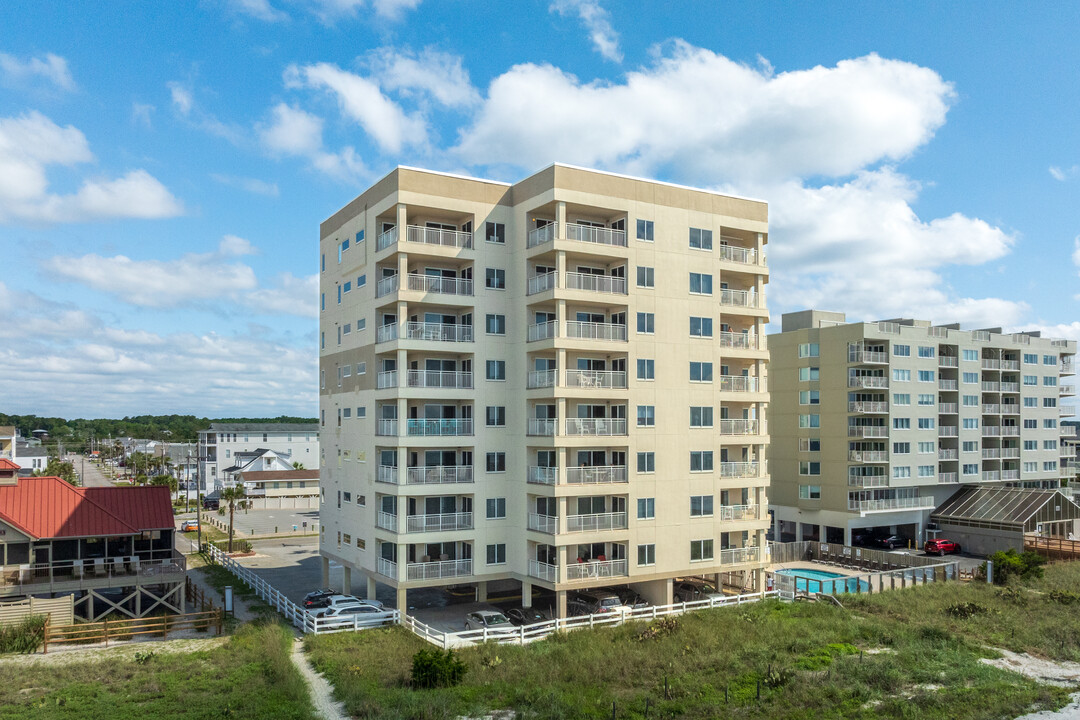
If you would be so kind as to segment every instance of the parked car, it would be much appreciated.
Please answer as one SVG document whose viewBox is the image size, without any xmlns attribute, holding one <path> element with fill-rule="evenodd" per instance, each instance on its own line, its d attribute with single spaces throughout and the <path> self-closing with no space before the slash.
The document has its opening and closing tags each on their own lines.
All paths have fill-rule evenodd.
<svg viewBox="0 0 1080 720">
<path fill-rule="evenodd" d="M 329 604 L 330 598 L 342 594 L 329 588 L 325 589 L 318 589 L 307 594 L 304 598 L 301 604 L 307 609 L 312 609 L 324 607 Z"/>
<path fill-rule="evenodd" d="M 371 622 L 388 621 L 393 618 L 394 613 L 364 602 L 343 604 L 332 608 L 328 608 L 317 615 L 320 627 L 351 626 L 358 621 L 363 624 Z"/>
<path fill-rule="evenodd" d="M 198 525 L 197 521 L 193 520 L 185 520 L 181 525 L 181 532 L 196 532 L 198 529 Z"/>
<path fill-rule="evenodd" d="M 629 588 L 620 588 L 615 591 L 622 604 L 627 607 L 633 609 L 639 609 L 651 606 L 651 604 L 635 591 Z"/>
<path fill-rule="evenodd" d="M 326 598 L 322 601 L 316 601 L 325 603 L 317 607 L 309 608 L 315 616 L 324 616 L 333 611 L 347 607 L 351 608 L 358 605 L 370 607 L 377 611 L 382 611 L 385 609 L 382 603 L 378 601 L 372 601 L 362 600 L 353 596 L 348 596 L 337 593 Z"/>
<path fill-rule="evenodd" d="M 590 615 L 591 613 L 589 606 L 582 602 L 575 600 L 568 600 L 567 605 L 567 617 L 576 617 Z"/>
<path fill-rule="evenodd" d="M 876 545 L 891 550 L 907 546 L 907 540 L 897 535 L 890 535 L 876 540 Z"/>
<path fill-rule="evenodd" d="M 948 553 L 961 553 L 961 546 L 957 543 L 948 539 L 942 538 L 927 540 L 923 547 L 926 554 L 935 554 L 942 556 Z"/>
<path fill-rule="evenodd" d="M 488 631 L 500 634 L 513 632 L 513 626 L 504 614 L 494 610 L 479 610 L 467 614 L 465 620 L 465 630 L 474 630 L 487 629 Z"/>
<path fill-rule="evenodd" d="M 203 510 L 218 510 L 220 506 L 219 499 L 204 498 L 203 503 Z"/>
<path fill-rule="evenodd" d="M 673 597 L 675 602 L 690 602 L 724 597 L 722 593 L 717 592 L 711 585 L 701 582 L 684 581 L 675 583 L 673 590 Z"/>
<path fill-rule="evenodd" d="M 599 614 L 613 612 L 622 612 L 626 609 L 617 595 L 610 592 L 598 590 L 584 591 L 577 593 L 576 599 L 587 606 L 591 614 Z"/>
<path fill-rule="evenodd" d="M 547 619 L 543 613 L 534 608 L 514 607 L 504 613 L 513 626 L 523 626 L 546 621 Z"/>
</svg>

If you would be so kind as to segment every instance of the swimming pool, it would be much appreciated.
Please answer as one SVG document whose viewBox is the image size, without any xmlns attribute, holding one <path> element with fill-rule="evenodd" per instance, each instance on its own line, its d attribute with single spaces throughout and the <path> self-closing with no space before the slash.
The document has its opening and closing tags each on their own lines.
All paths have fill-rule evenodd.
<svg viewBox="0 0 1080 720">
<path fill-rule="evenodd" d="M 796 591 L 824 594 L 835 594 L 852 593 L 869 590 L 869 583 L 838 573 L 809 569 L 793 569 L 785 568 L 774 571 L 778 574 L 789 575 L 796 577 Z"/>
</svg>

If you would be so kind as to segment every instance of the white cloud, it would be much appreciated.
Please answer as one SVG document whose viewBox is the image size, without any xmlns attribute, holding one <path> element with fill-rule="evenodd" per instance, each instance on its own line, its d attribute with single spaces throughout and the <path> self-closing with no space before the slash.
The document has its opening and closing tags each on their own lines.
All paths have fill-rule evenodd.
<svg viewBox="0 0 1080 720">
<path fill-rule="evenodd" d="M 352 147 L 346 147 L 339 153 L 328 152 L 323 147 L 322 131 L 323 125 L 322 119 L 299 108 L 280 103 L 271 110 L 271 122 L 257 125 L 256 130 L 265 149 L 274 155 L 306 157 L 316 169 L 339 180 L 352 181 L 368 175 L 368 171 Z"/>
<path fill-rule="evenodd" d="M 156 109 L 155 105 L 136 102 L 133 102 L 132 107 L 131 119 L 133 125 L 140 125 L 149 129 L 152 125 L 152 116 Z"/>
<path fill-rule="evenodd" d="M 615 62 L 621 62 L 623 57 L 619 47 L 619 36 L 611 24 L 609 13 L 600 4 L 597 0 L 554 0 L 549 8 L 549 12 L 556 12 L 562 17 L 575 14 L 582 21 L 597 52 L 606 59 Z"/>
<path fill-rule="evenodd" d="M 1074 251 L 1072 255 L 1072 260 L 1075 265 L 1080 269 L 1080 236 L 1077 236 L 1074 240 Z"/>
<path fill-rule="evenodd" d="M 165 85 L 168 87 L 173 108 L 177 115 L 192 126 L 211 135 L 222 138 L 235 145 L 241 144 L 244 139 L 244 131 L 237 125 L 224 122 L 218 119 L 214 114 L 207 111 L 195 100 L 193 89 L 176 81 L 170 81 Z"/>
<path fill-rule="evenodd" d="M 1073 177 L 1080 171 L 1080 165 L 1074 165 L 1064 169 L 1057 166 L 1052 166 L 1049 168 L 1049 172 L 1054 179 L 1064 182 Z"/>
<path fill-rule="evenodd" d="M 480 103 L 480 95 L 472 83 L 460 57 L 428 48 L 418 54 L 396 48 L 380 48 L 372 53 L 370 63 L 372 76 L 383 89 L 409 95 L 418 92 L 429 96 L 441 105 L 451 108 L 467 108 Z"/>
<path fill-rule="evenodd" d="M 850 174 L 881 160 L 902 160 L 929 140 L 944 122 L 953 88 L 931 69 L 871 55 L 823 67 L 771 75 L 767 67 L 751 68 L 704 49 L 676 40 L 652 67 L 629 73 L 624 83 L 585 83 L 551 65 L 518 64 L 493 80 L 472 125 L 463 131 L 455 153 L 473 164 L 507 164 L 535 169 L 556 160 L 650 175 L 675 175 L 689 182 L 708 183 L 737 178 L 746 181 Z"/>
<path fill-rule="evenodd" d="M 37 111 L 17 117 L 0 118 L 0 222 L 75 222 L 115 218 L 159 218 L 176 216 L 183 212 L 183 206 L 159 181 L 144 170 L 132 170 L 116 179 L 99 178 L 85 179 L 76 193 L 65 195 L 50 194 L 47 170 L 52 164 L 68 167 L 90 162 L 94 159 L 85 136 L 73 126 L 61 127 Z"/>
<path fill-rule="evenodd" d="M 289 16 L 284 12 L 276 8 L 267 0 L 229 0 L 229 6 L 234 12 L 267 22 L 281 22 L 289 19 Z"/>
<path fill-rule="evenodd" d="M 237 188 L 253 194 L 264 195 L 270 197 L 277 197 L 281 194 L 277 183 L 268 182 L 254 178 L 240 177 L 213 173 L 209 176 L 217 182 L 227 186 Z"/>
<path fill-rule="evenodd" d="M 366 0 L 308 0 L 308 4 L 314 14 L 326 23 L 332 23 L 344 17 L 355 17 L 361 8 L 370 5 L 378 16 L 391 20 L 399 20 L 408 11 L 416 8 L 422 0 Z"/>
<path fill-rule="evenodd" d="M 297 277 L 287 271 L 279 276 L 275 287 L 259 289 L 246 294 L 243 301 L 247 306 L 264 314 L 275 314 L 294 315 L 311 318 L 316 318 L 318 314 L 319 279 L 317 274 L 301 277 Z"/>
<path fill-rule="evenodd" d="M 22 60 L 6 53 L 0 53 L 0 72 L 5 80 L 11 83 L 24 83 L 40 77 L 62 90 L 70 91 L 75 89 L 75 83 L 64 58 L 51 53 L 46 54 L 43 58 L 33 58 Z"/>
<path fill-rule="evenodd" d="M 194 104 L 194 100 L 191 91 L 174 81 L 167 84 L 174 109 L 181 115 L 186 117 L 190 114 Z"/>
</svg>

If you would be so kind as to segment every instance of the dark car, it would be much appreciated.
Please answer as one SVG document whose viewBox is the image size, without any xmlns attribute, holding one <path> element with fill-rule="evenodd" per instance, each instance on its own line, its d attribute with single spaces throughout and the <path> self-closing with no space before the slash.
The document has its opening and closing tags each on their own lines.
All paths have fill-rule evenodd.
<svg viewBox="0 0 1080 720">
<path fill-rule="evenodd" d="M 219 500 L 207 498 L 203 500 L 203 510 L 218 510 L 220 505 Z"/>
<path fill-rule="evenodd" d="M 328 605 L 331 598 L 343 594 L 331 589 L 319 589 L 305 595 L 302 604 L 306 609 L 322 608 Z"/>
<path fill-rule="evenodd" d="M 582 602 L 574 600 L 569 600 L 567 603 L 567 616 L 570 617 L 586 616 L 591 614 L 590 606 Z"/>
<path fill-rule="evenodd" d="M 876 544 L 877 546 L 891 550 L 902 547 L 907 546 L 907 540 L 897 535 L 890 535 L 876 540 Z"/>
<path fill-rule="evenodd" d="M 942 538 L 929 540 L 924 544 L 924 552 L 927 554 L 935 554 L 942 556 L 948 553 L 961 553 L 961 546 L 957 543 L 948 539 Z"/>
<path fill-rule="evenodd" d="M 508 620 L 515 626 L 523 626 L 546 621 L 547 619 L 542 612 L 534 608 L 520 608 L 516 607 L 508 610 L 505 614 Z"/>
<path fill-rule="evenodd" d="M 620 588 L 615 591 L 623 605 L 632 609 L 640 609 L 650 606 L 650 603 L 636 592 L 628 588 Z"/>
</svg>

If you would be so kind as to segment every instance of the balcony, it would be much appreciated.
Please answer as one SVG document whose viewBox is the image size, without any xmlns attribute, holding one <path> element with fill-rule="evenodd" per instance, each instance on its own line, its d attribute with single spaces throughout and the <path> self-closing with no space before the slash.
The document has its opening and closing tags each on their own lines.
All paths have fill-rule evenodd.
<svg viewBox="0 0 1080 720">
<path fill-rule="evenodd" d="M 850 376 L 848 380 L 848 387 L 853 388 L 881 389 L 888 388 L 888 378 L 884 377 L 860 376 Z"/>
<path fill-rule="evenodd" d="M 566 338 L 612 341 L 627 342 L 627 326 L 623 324 L 566 321 Z"/>
<path fill-rule="evenodd" d="M 756 264 L 756 250 L 752 249 L 724 244 L 720 244 L 716 248 L 720 260 L 734 263 L 752 265 Z"/>
<path fill-rule="evenodd" d="M 947 356 L 943 355 L 939 357 L 939 367 L 958 367 L 958 358 L 954 356 Z"/>
<path fill-rule="evenodd" d="M 1002 457 L 1001 452 L 1001 448 L 983 448 L 981 454 L 982 459 L 999 459 Z"/>
<path fill-rule="evenodd" d="M 852 425 L 848 427 L 848 436 L 858 438 L 884 438 L 888 437 L 889 429 L 883 425 Z"/>
<path fill-rule="evenodd" d="M 748 333 L 724 332 L 718 332 L 717 337 L 719 347 L 730 349 L 762 350 L 766 349 L 766 345 L 763 339 L 759 339 L 756 335 Z"/>
<path fill-rule="evenodd" d="M 758 477 L 760 464 L 752 461 L 750 462 L 721 462 L 715 467 L 719 477 L 726 478 L 737 478 Z"/>
<path fill-rule="evenodd" d="M 533 229 L 527 234 L 527 248 L 532 248 L 550 242 L 554 241 L 557 231 L 558 223 L 552 222 Z"/>
<path fill-rule="evenodd" d="M 1017 403 L 1002 403 L 1000 406 L 1001 414 L 1006 415 L 1019 415 L 1021 406 Z"/>
<path fill-rule="evenodd" d="M 530 513 L 528 517 L 528 529 L 534 531 L 550 534 L 556 534 L 558 527 L 558 518 L 555 516 L 551 516 L 534 513 Z"/>
<path fill-rule="evenodd" d="M 440 436 L 473 436 L 473 421 L 470 417 L 462 419 L 408 419 L 407 424 L 407 435 L 417 437 Z"/>
<path fill-rule="evenodd" d="M 409 273 L 407 277 L 407 290 L 427 293 L 460 296 L 473 296 L 473 281 L 470 279 L 422 275 L 424 274 Z"/>
<path fill-rule="evenodd" d="M 532 342 L 555 338 L 558 336 L 558 321 L 548 321 L 550 322 L 538 323 L 529 325 L 527 341 Z"/>
<path fill-rule="evenodd" d="M 1001 413 L 1001 406 L 997 404 L 982 404 L 982 414 L 987 415 L 987 414 L 994 415 Z"/>
<path fill-rule="evenodd" d="M 473 342 L 473 325 L 465 325 L 419 322 L 410 321 L 403 324 L 404 328 L 403 339 L 447 342 Z"/>
<path fill-rule="evenodd" d="M 627 247 L 627 237 L 625 231 L 607 228 L 568 223 L 566 227 L 566 239 L 574 241 L 621 247 Z"/>
<path fill-rule="evenodd" d="M 406 242 L 436 246 L 467 249 L 472 248 L 473 237 L 472 233 L 417 226 L 406 226 Z M 399 241 L 399 229 L 395 227 L 384 232 L 377 237 L 376 250 L 381 251 Z"/>
<path fill-rule="evenodd" d="M 568 515 L 566 519 L 567 525 L 566 531 L 570 533 L 577 532 L 595 532 L 611 530 L 623 530 L 627 528 L 627 513 L 623 512 L 576 515 Z"/>
<path fill-rule="evenodd" d="M 873 414 L 887 414 L 889 411 L 889 405 L 887 401 L 857 401 L 848 403 L 848 413 Z"/>
<path fill-rule="evenodd" d="M 759 431 L 759 421 L 756 419 L 722 419 L 718 421 L 718 431 L 720 435 L 756 435 Z"/>
<path fill-rule="evenodd" d="M 1003 469 L 1001 472 L 1001 479 L 1004 481 L 1012 481 L 1020 479 L 1020 471 L 1017 469 Z"/>
<path fill-rule="evenodd" d="M 529 576 L 538 579 L 553 583 L 557 582 L 558 574 L 558 566 L 530 559 L 529 564 Z"/>
<path fill-rule="evenodd" d="M 382 483 L 398 485 L 399 484 L 398 479 L 398 469 L 396 466 L 378 465 L 377 472 L 376 481 Z"/>
<path fill-rule="evenodd" d="M 398 387 L 398 374 L 396 370 L 392 371 L 382 371 L 377 374 L 377 389 L 383 389 Z"/>
<path fill-rule="evenodd" d="M 934 498 L 930 497 L 906 497 L 866 500 L 849 499 L 848 507 L 850 511 L 861 512 L 883 512 L 900 510 L 923 509 L 931 509 L 935 507 Z"/>
<path fill-rule="evenodd" d="M 377 565 L 377 571 L 379 574 L 392 579 L 397 579 L 397 563 L 385 558 L 379 557 Z"/>
<path fill-rule="evenodd" d="M 557 370 L 543 370 L 541 371 L 529 371 L 527 378 L 527 389 L 533 389 L 554 387 L 557 379 Z"/>
<path fill-rule="evenodd" d="M 470 483 L 474 482 L 473 465 L 452 465 L 450 466 L 420 466 L 407 468 L 406 483 L 410 485 L 457 484 Z"/>
<path fill-rule="evenodd" d="M 527 482 L 531 484 L 535 484 L 552 486 L 557 484 L 558 480 L 558 468 L 552 467 L 530 466 L 528 469 Z"/>
<path fill-rule="evenodd" d="M 565 272 L 565 289 L 611 294 L 627 295 L 627 283 L 624 277 L 586 273 Z"/>
<path fill-rule="evenodd" d="M 567 581 L 585 580 L 618 577 L 625 577 L 628 573 L 627 560 L 620 560 L 598 561 L 574 563 L 567 566 L 566 571 Z"/>
<path fill-rule="evenodd" d="M 871 451 L 865 450 L 849 450 L 849 461 L 861 463 L 876 463 L 889 461 L 889 455 L 888 451 L 878 450 Z"/>
<path fill-rule="evenodd" d="M 749 291 L 722 289 L 719 294 L 719 302 L 720 306 L 735 307 L 756 308 L 758 305 L 756 293 Z"/>
<path fill-rule="evenodd" d="M 623 371 L 568 370 L 565 373 L 566 387 L 577 388 L 600 389 L 627 389 L 627 373 Z"/>
<path fill-rule="evenodd" d="M 1076 386 L 1067 384 L 1061 384 L 1059 391 L 1060 395 L 1065 396 L 1076 396 Z"/>
<path fill-rule="evenodd" d="M 396 437 L 398 434 L 398 421 L 395 419 L 389 419 L 381 418 L 377 420 L 376 433 L 377 436 L 385 436 Z"/>
<path fill-rule="evenodd" d="M 982 437 L 1011 437 L 1020 435 L 1020 428 L 1012 426 L 1000 426 L 984 425 L 982 428 Z"/>
<path fill-rule="evenodd" d="M 757 377 L 745 376 L 740 376 L 722 375 L 717 377 L 718 389 L 722 392 L 759 392 L 760 385 Z"/>
<path fill-rule="evenodd" d="M 566 483 L 572 485 L 586 485 L 620 483 L 628 482 L 627 470 L 626 466 L 576 466 L 566 468 Z"/>
<path fill-rule="evenodd" d="M 549 418 L 528 418 L 527 435 L 532 436 L 549 437 L 555 435 L 556 420 Z"/>
<path fill-rule="evenodd" d="M 382 233 L 377 237 L 376 246 L 376 250 L 380 251 L 385 249 L 398 241 L 398 229 L 396 226 Z"/>
<path fill-rule="evenodd" d="M 889 483 L 889 478 L 885 474 L 871 475 L 855 475 L 849 474 L 848 479 L 848 487 L 870 488 L 879 487 L 888 487 Z"/>
<path fill-rule="evenodd" d="M 982 392 L 1000 392 L 1001 388 L 1001 383 L 985 381 L 981 383 L 981 388 Z"/>
<path fill-rule="evenodd" d="M 719 556 L 719 561 L 721 565 L 730 565 L 754 562 L 760 562 L 762 558 L 762 547 L 744 547 L 738 548 L 721 549 Z"/>
<path fill-rule="evenodd" d="M 959 411 L 959 405 L 956 403 L 939 403 L 938 410 L 939 415 L 956 415 Z"/>
<path fill-rule="evenodd" d="M 376 335 L 376 342 L 379 343 L 389 342 L 398 338 L 398 324 L 386 324 L 378 327 Z"/>
<path fill-rule="evenodd" d="M 0 595 L 48 594 L 52 592 L 69 593 L 76 590 L 98 589 L 183 582 L 186 570 L 186 557 L 174 551 L 165 550 L 159 553 L 165 557 L 154 558 L 151 554 L 97 558 L 78 560 L 57 560 L 51 563 L 15 564 L 0 566 Z"/>
<path fill-rule="evenodd" d="M 419 563 L 407 563 L 407 581 L 417 581 L 472 576 L 472 559 L 453 560 Z"/>
<path fill-rule="evenodd" d="M 407 516 L 406 533 L 442 532 L 464 530 L 469 530 L 473 528 L 473 512 L 458 512 L 456 513 L 445 513 Z"/>
<path fill-rule="evenodd" d="M 1020 448 L 1016 447 L 1004 447 L 1000 449 L 1002 459 L 1020 459 Z"/>
<path fill-rule="evenodd" d="M 1006 393 L 1020 393 L 1020 387 L 1019 383 L 1013 382 L 1003 382 L 1000 384 L 1001 392 Z"/>
<path fill-rule="evenodd" d="M 943 438 L 958 437 L 958 426 L 952 426 L 940 425 L 938 435 Z"/>
<path fill-rule="evenodd" d="M 1062 360 L 1059 364 L 1059 373 L 1066 375 L 1071 375 L 1075 374 L 1074 369 L 1074 363 L 1071 358 L 1067 360 L 1063 357 Z"/>
<path fill-rule="evenodd" d="M 527 295 L 533 295 L 557 288 L 557 273 L 553 271 L 546 273 L 533 276 L 528 278 L 527 285 Z"/>
<path fill-rule="evenodd" d="M 938 385 L 940 390 L 949 391 L 958 391 L 958 381 L 950 379 L 939 379 Z"/>
<path fill-rule="evenodd" d="M 759 511 L 760 506 L 752 504 L 746 504 L 742 505 L 720 505 L 718 515 L 722 521 L 752 521 L 761 519 L 761 515 Z"/>
<path fill-rule="evenodd" d="M 959 480 L 957 472 L 940 472 L 938 475 L 938 484 L 950 484 L 957 483 Z"/>
<path fill-rule="evenodd" d="M 853 347 L 849 347 L 849 363 L 872 364 L 888 364 L 888 355 L 886 352 L 863 350 Z"/>
<path fill-rule="evenodd" d="M 939 460 L 957 460 L 959 456 L 958 448 L 942 448 L 938 450 L 938 456 Z"/>
<path fill-rule="evenodd" d="M 622 418 L 567 418 L 565 424 L 565 434 L 569 436 L 622 436 L 627 435 L 627 421 Z"/>
<path fill-rule="evenodd" d="M 992 482 L 1001 480 L 1001 475 L 1000 471 L 983 471 L 981 475 L 982 482 Z"/>
<path fill-rule="evenodd" d="M 385 530 L 396 533 L 398 530 L 398 518 L 396 514 L 381 511 L 377 513 L 376 523 L 376 527 Z"/>
<path fill-rule="evenodd" d="M 376 285 L 376 296 L 377 298 L 385 296 L 398 290 L 400 285 L 398 275 L 392 275 L 379 280 Z"/>
<path fill-rule="evenodd" d="M 412 388 L 468 389 L 472 389 L 474 385 L 473 372 L 412 370 L 408 370 L 406 377 L 407 387 Z"/>
</svg>

